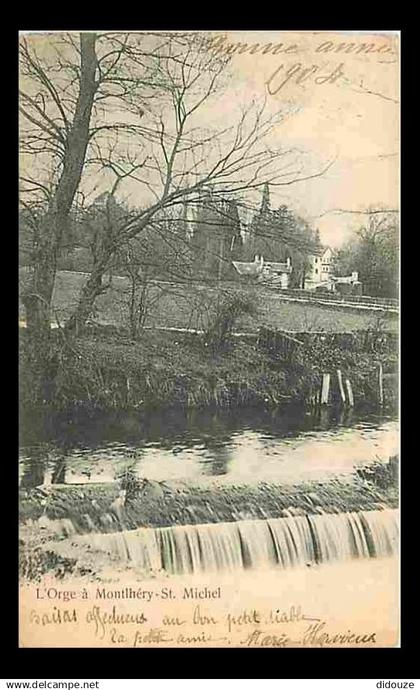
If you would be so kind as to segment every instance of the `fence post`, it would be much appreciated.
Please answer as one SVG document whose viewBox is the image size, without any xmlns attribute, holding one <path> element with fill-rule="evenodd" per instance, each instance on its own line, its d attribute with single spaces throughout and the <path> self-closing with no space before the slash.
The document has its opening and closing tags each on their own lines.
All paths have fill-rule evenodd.
<svg viewBox="0 0 420 690">
<path fill-rule="evenodd" d="M 343 402 L 344 405 L 346 401 L 346 398 L 343 383 L 342 379 L 342 375 L 341 370 L 337 370 L 337 375 L 339 388 L 342 402 Z"/>
<path fill-rule="evenodd" d="M 351 383 L 349 379 L 346 379 L 346 385 L 348 397 L 348 401 L 350 406 L 353 407 L 354 405 L 354 399 L 352 390 Z"/>
<path fill-rule="evenodd" d="M 331 374 L 327 373 L 323 375 L 322 383 L 321 396 L 321 404 L 328 404 L 329 393 L 330 383 L 330 375 Z"/>
</svg>

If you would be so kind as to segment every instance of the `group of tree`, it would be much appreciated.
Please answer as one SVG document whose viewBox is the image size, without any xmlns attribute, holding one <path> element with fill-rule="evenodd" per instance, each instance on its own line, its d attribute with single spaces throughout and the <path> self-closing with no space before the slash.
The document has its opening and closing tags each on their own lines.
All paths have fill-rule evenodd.
<svg viewBox="0 0 420 690">
<path fill-rule="evenodd" d="M 234 198 L 226 199 L 214 198 L 211 189 L 200 197 L 199 203 L 186 203 L 177 211 L 171 208 L 165 209 L 137 236 L 123 244 L 108 267 L 108 273 L 131 276 L 134 264 L 140 280 L 146 283 L 150 280 L 168 280 L 176 282 L 238 280 L 239 276 L 233 266 L 232 261 L 253 261 L 256 255 L 263 256 L 266 261 L 283 262 L 290 258 L 293 269 L 292 285 L 300 288 L 306 270 L 308 254 L 313 252 L 319 241 L 306 221 L 284 205 L 271 211 L 269 197 L 269 184 L 263 187 L 261 207 L 245 209 L 252 214 L 249 226 L 241 222 L 238 204 Z M 77 215 L 70 214 L 57 260 L 59 270 L 92 271 L 99 241 L 133 213 L 125 204 L 108 193 L 100 195 L 86 211 L 79 211 Z M 31 266 L 33 262 L 34 238 L 31 218 L 24 209 L 21 214 L 20 233 L 21 265 Z"/>
<path fill-rule="evenodd" d="M 353 234 L 351 238 L 342 249 L 337 252 L 335 270 L 337 275 L 348 275 L 357 270 L 363 286 L 363 293 L 372 296 L 394 298 L 398 297 L 399 285 L 399 225 L 397 212 L 378 209 L 371 209 L 366 212 L 366 220 Z"/>
</svg>

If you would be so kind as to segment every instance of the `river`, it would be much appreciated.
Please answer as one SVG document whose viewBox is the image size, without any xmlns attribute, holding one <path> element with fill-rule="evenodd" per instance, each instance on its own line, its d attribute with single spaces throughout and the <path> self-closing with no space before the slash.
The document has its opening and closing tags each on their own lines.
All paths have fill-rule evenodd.
<svg viewBox="0 0 420 690">
<path fill-rule="evenodd" d="M 76 484 L 114 481 L 127 470 L 134 471 L 137 476 L 155 480 L 181 480 L 191 483 L 252 483 L 264 481 L 282 483 L 295 483 L 308 480 L 320 480 L 351 475 L 358 466 L 378 460 L 386 460 L 398 452 L 398 423 L 394 418 L 363 410 L 340 411 L 329 408 L 311 412 L 295 406 L 287 406 L 275 410 L 245 409 L 226 411 L 188 411 L 176 410 L 143 414 L 127 412 L 91 418 L 82 417 L 77 420 L 58 417 L 49 421 L 34 415 L 21 421 L 20 482 L 23 489 L 45 484 Z"/>
</svg>

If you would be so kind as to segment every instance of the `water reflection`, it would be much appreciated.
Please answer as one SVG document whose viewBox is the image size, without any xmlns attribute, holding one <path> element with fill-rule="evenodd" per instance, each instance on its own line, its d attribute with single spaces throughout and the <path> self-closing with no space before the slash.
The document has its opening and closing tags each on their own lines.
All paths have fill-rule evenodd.
<svg viewBox="0 0 420 690">
<path fill-rule="evenodd" d="M 353 472 L 356 465 L 380 457 L 387 457 L 398 451 L 398 422 L 361 411 L 321 408 L 312 414 L 293 405 L 274 410 L 249 409 L 219 412 L 208 410 L 168 411 L 141 415 L 130 413 L 98 416 L 94 418 L 81 417 L 77 420 L 62 417 L 48 420 L 34 417 L 21 420 L 21 458 L 20 466 L 21 486 L 27 488 L 47 483 L 76 483 L 113 481 L 130 467 L 140 476 L 161 480 L 204 480 L 211 478 L 226 481 L 248 482 L 266 480 L 293 481 Z"/>
</svg>

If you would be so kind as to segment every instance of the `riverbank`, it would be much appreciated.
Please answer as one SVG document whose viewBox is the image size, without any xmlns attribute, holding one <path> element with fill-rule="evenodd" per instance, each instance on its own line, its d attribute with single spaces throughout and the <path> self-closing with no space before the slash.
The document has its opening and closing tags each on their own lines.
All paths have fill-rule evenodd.
<svg viewBox="0 0 420 690">
<path fill-rule="evenodd" d="M 230 338 L 223 348 L 215 352 L 200 334 L 186 332 L 146 330 L 134 341 L 122 328 L 91 326 L 82 337 L 67 339 L 59 328 L 51 333 L 51 379 L 45 382 L 44 403 L 57 410 L 82 409 L 92 413 L 99 410 L 177 407 L 195 408 L 212 406 L 220 408 L 273 405 L 291 401 L 306 404 L 318 399 L 323 373 L 331 374 L 330 403 L 341 400 L 337 380 L 337 368 L 351 383 L 355 403 L 378 403 L 378 367 L 380 362 L 384 373 L 384 402 L 387 407 L 395 406 L 397 393 L 397 337 L 389 333 L 366 331 L 345 334 L 319 333 L 298 333 L 299 345 L 292 354 L 267 345 L 266 339 L 253 334 Z M 35 404 L 28 365 L 28 348 L 25 328 L 21 330 L 21 403 L 24 408 Z"/>
</svg>

